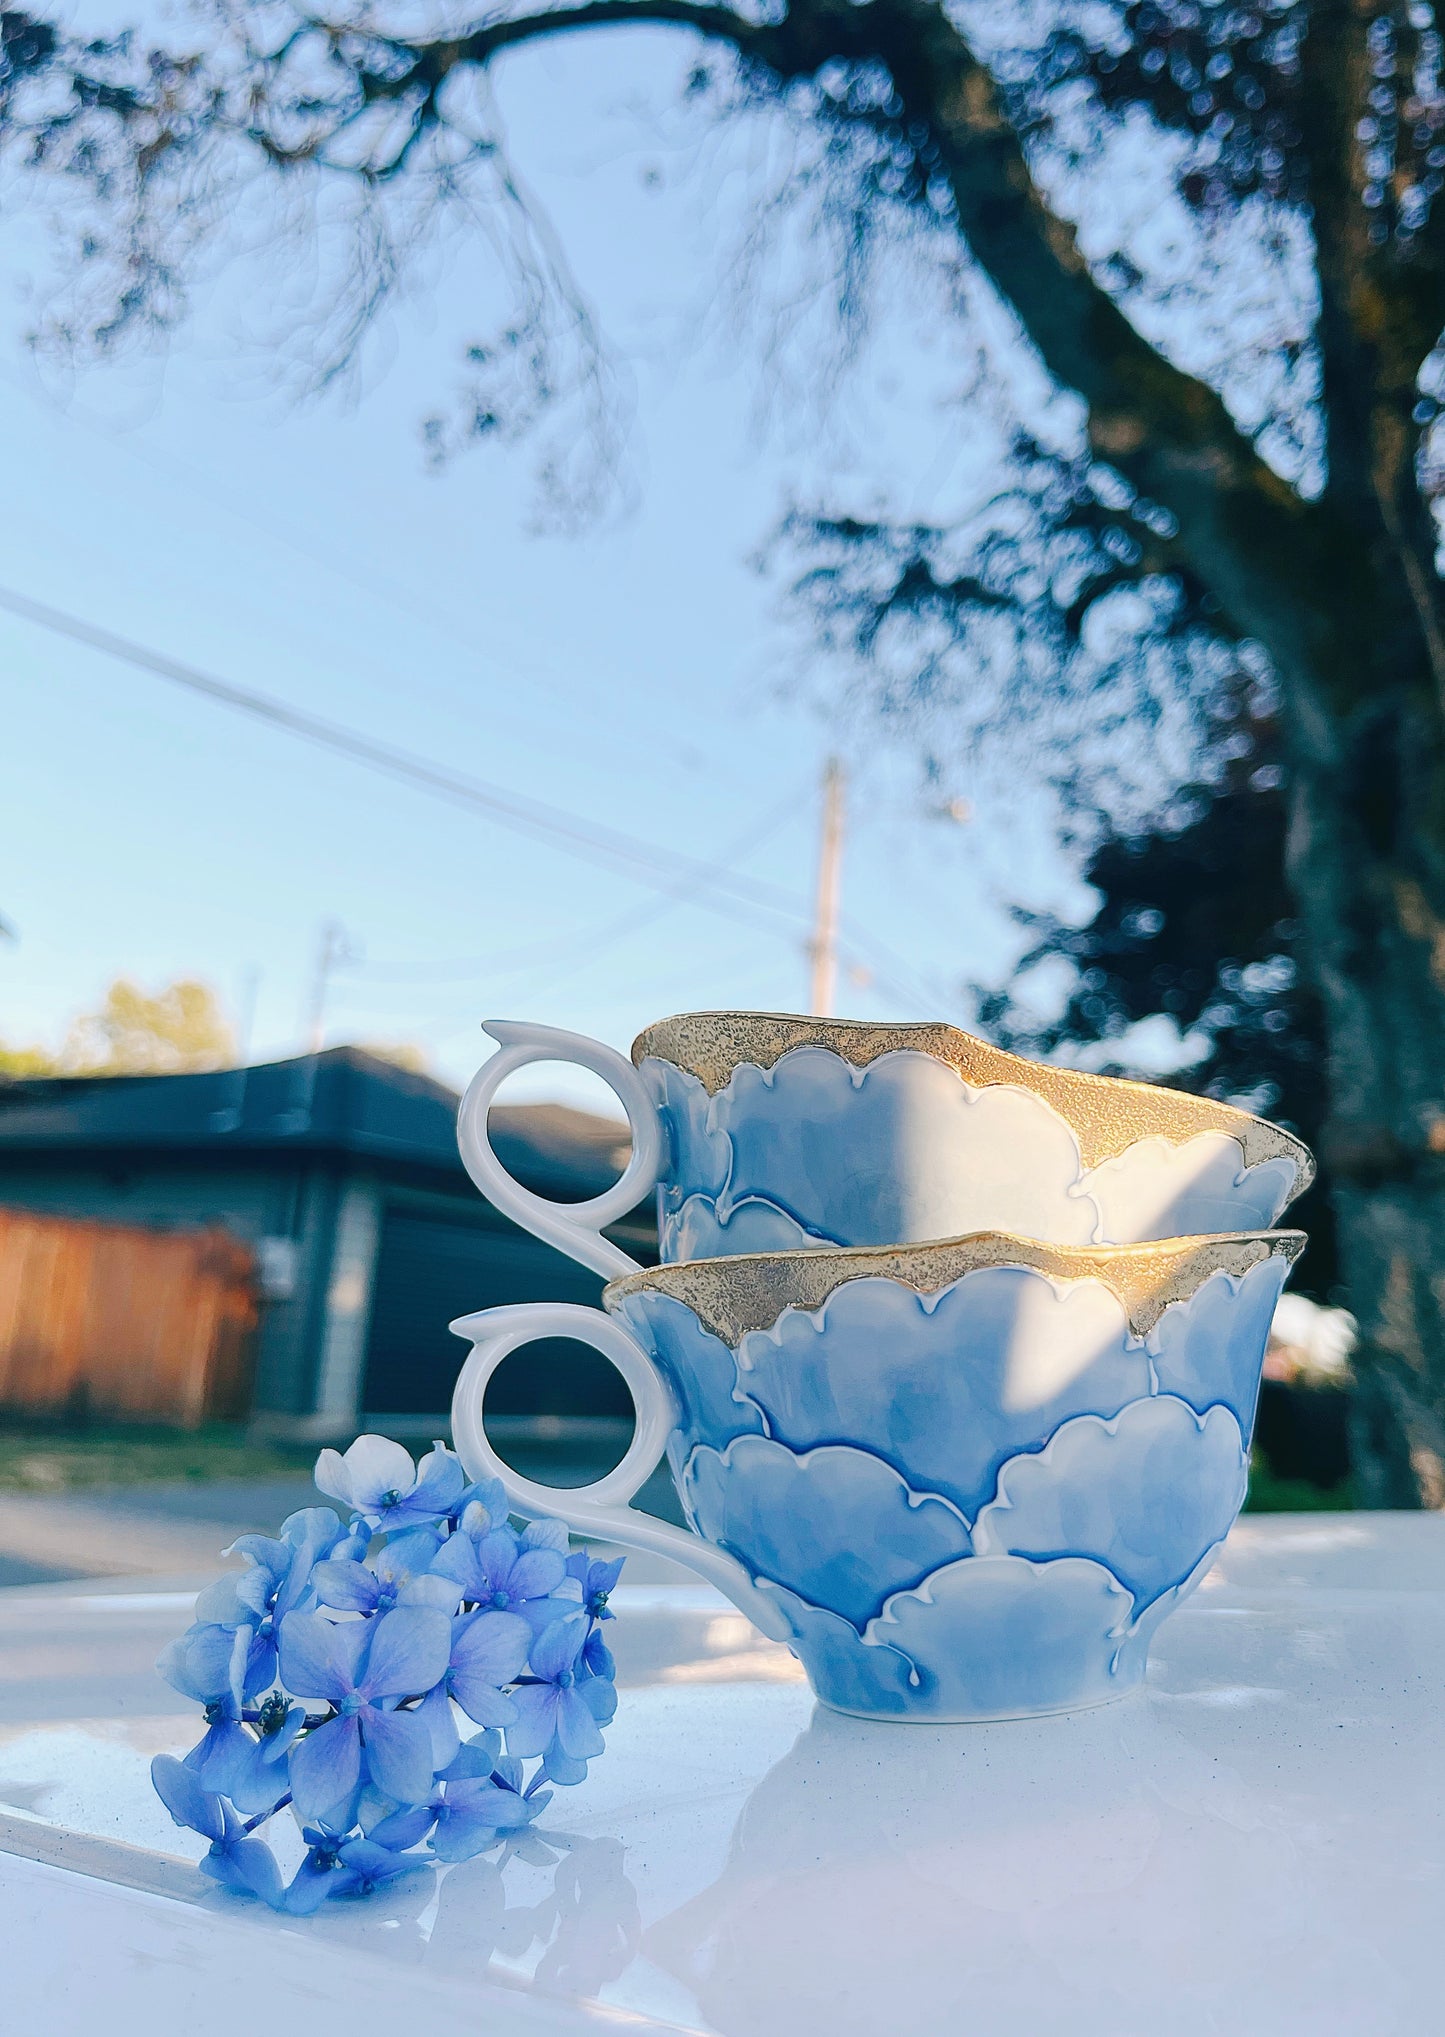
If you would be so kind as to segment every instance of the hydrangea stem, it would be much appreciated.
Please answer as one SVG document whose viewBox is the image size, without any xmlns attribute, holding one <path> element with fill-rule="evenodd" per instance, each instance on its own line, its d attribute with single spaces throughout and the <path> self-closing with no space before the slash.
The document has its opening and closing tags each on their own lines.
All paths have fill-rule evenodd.
<svg viewBox="0 0 1445 2037">
<path fill-rule="evenodd" d="M 292 1794 L 288 1791 L 269 1809 L 255 1815 L 241 1827 L 242 1836 L 248 1836 L 271 1818 L 291 1804 Z"/>
</svg>

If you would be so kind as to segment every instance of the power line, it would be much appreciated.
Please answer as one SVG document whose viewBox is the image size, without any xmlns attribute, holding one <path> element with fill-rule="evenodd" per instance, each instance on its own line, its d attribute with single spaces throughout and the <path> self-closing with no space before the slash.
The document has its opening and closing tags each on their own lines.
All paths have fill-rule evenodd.
<svg viewBox="0 0 1445 2037">
<path fill-rule="evenodd" d="M 435 963 L 390 963 L 358 959 L 350 965 L 362 973 L 369 988 L 393 983 L 437 985 L 530 968 L 544 968 L 554 961 L 588 960 L 593 953 L 649 925 L 675 908 L 692 902 L 705 877 L 727 873 L 744 857 L 770 841 L 799 809 L 805 793 L 800 787 L 790 789 L 783 801 L 770 808 L 704 866 L 700 875 L 686 875 L 661 891 L 655 900 L 632 906 L 599 925 L 570 930 L 507 948 Z"/>
<path fill-rule="evenodd" d="M 741 877 L 618 831 L 587 822 L 567 811 L 458 773 L 339 723 L 305 713 L 271 697 L 225 681 L 1 586 L 0 606 L 33 623 L 331 751 L 483 813 L 512 830 L 552 842 L 593 862 L 599 857 L 653 887 L 672 893 L 682 878 L 694 877 L 700 885 L 699 902 L 716 909 L 724 903 L 744 904 L 761 911 L 788 918 L 791 932 L 807 920 L 805 907 L 779 888 Z"/>
<path fill-rule="evenodd" d="M 590 863 L 604 862 L 670 900 L 685 899 L 715 913 L 796 941 L 808 925 L 807 908 L 781 888 L 730 870 L 723 864 L 678 855 L 646 840 L 590 822 L 571 812 L 445 768 L 428 759 L 243 686 L 226 681 L 0 585 L 0 609 L 237 712 L 475 812 L 512 831 L 539 839 Z M 887 947 L 855 926 L 852 930 L 861 952 L 888 957 L 890 972 L 873 971 L 880 986 L 931 1013 L 936 1000 L 900 977 L 912 974 Z"/>
</svg>

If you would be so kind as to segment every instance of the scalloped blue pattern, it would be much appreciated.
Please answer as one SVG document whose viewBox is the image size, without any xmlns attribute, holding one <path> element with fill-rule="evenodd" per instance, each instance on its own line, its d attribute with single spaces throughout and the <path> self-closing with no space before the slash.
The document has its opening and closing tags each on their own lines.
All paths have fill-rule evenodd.
<svg viewBox="0 0 1445 2037">
<path fill-rule="evenodd" d="M 861 1069 L 824 1047 L 793 1048 L 767 1070 L 744 1062 L 712 1096 L 696 1076 L 656 1057 L 645 1058 L 638 1071 L 657 1103 L 670 1156 L 657 1196 L 663 1261 L 824 1245 L 885 1245 L 997 1229 L 1073 1244 L 1262 1228 L 1274 1221 L 1295 1185 L 1294 1163 L 1274 1158 L 1247 1168 L 1235 1141 L 1211 1134 L 1191 1152 L 1151 1138 L 1089 1171 L 1070 1125 L 1038 1093 L 1003 1083 L 973 1089 L 947 1064 L 912 1048 L 886 1053 Z"/>
<path fill-rule="evenodd" d="M 785 1612 L 812 1684 L 827 1704 L 866 1716 L 970 1719 L 1034 1714 L 1102 1702 L 1139 1682 L 1155 1628 L 1200 1582 L 1244 1500 L 1248 1436 L 1282 1264 L 1271 1260 L 1238 1280 L 1219 1274 L 1167 1311 L 1147 1340 L 1135 1338 L 1114 1295 L 1098 1281 L 1058 1282 L 1029 1268 L 979 1268 L 933 1296 L 875 1277 L 844 1283 L 817 1312 L 791 1309 L 731 1350 L 676 1299 L 641 1292 L 617 1308 L 673 1387 L 682 1419 L 668 1449 L 691 1525 L 734 1557 Z"/>
<path fill-rule="evenodd" d="M 999 1467 L 1011 1456 L 1037 1446 L 1068 1418 L 1085 1413 L 1112 1415 L 1152 1389 L 1149 1355 L 1113 1292 L 1096 1281 L 1055 1284 L 1030 1268 L 982 1267 L 935 1295 L 922 1296 L 894 1280 L 867 1278 L 841 1285 L 815 1314 L 789 1308 L 770 1329 L 745 1336 L 736 1353 L 737 1390 L 757 1408 L 764 1431 L 800 1451 L 845 1439 L 875 1450 L 921 1490 L 944 1493 L 970 1516 L 992 1496 Z"/>
<path fill-rule="evenodd" d="M 691 1453 L 684 1470 L 682 1497 L 691 1522 L 705 1539 L 737 1556 L 752 1577 L 768 1576 L 813 1604 L 863 1627 L 888 1593 L 918 1584 L 936 1568 L 971 1551 L 970 1527 L 958 1509 L 944 1498 L 914 1492 L 896 1470 L 866 1450 L 833 1444 L 800 1455 L 765 1437 L 742 1436 L 720 1453 L 702 1445 Z"/>
<path fill-rule="evenodd" d="M 1010 1555 L 1043 1561 L 1065 1554 L 1086 1553 L 1102 1564 L 1130 1591 L 1139 1612 L 1187 1579 L 1204 1551 L 1222 1541 L 1240 1510 L 1247 1483 L 1247 1462 L 1238 1423 L 1230 1410 L 1218 1405 L 1202 1417 L 1179 1398 L 1161 1395 L 1132 1403 L 1110 1421 L 1090 1414 L 1064 1423 L 1040 1452 L 1013 1458 L 999 1473 L 996 1497 L 976 1517 L 974 1546 L 978 1553 Z"/>
</svg>

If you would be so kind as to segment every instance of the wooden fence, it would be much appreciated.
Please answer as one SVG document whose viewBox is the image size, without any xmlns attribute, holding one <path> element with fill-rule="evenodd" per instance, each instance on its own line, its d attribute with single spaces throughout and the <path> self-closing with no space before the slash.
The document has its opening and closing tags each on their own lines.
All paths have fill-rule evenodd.
<svg viewBox="0 0 1445 2037">
<path fill-rule="evenodd" d="M 257 1312 L 253 1257 L 248 1248 L 225 1230 L 166 1232 L 65 1219 L 0 1207 L 0 1411 L 12 1416 L 94 1417 L 195 1427 L 210 1419 L 238 1419 L 250 1404 L 252 1339 Z"/>
</svg>

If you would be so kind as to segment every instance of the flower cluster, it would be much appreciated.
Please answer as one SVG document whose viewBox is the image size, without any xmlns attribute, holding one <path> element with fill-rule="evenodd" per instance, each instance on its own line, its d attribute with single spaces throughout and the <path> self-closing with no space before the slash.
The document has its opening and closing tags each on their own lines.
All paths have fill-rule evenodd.
<svg viewBox="0 0 1445 2037">
<path fill-rule="evenodd" d="M 248 1567 L 225 1576 L 198 1598 L 195 1622 L 161 1658 L 160 1672 L 172 1686 L 204 1707 L 206 1733 L 185 1758 L 157 1757 L 153 1783 L 175 1821 L 211 1841 L 201 1869 L 214 1880 L 292 1914 L 309 1914 L 331 1895 L 363 1893 L 428 1861 L 465 1861 L 530 1824 L 551 1798 L 549 1785 L 581 1782 L 616 1709 L 613 1660 L 600 1631 L 621 1565 L 570 1552 L 566 1527 L 540 1520 L 515 1533 L 499 1482 L 468 1486 L 461 1462 L 439 1443 L 416 1465 L 398 1443 L 372 1435 L 317 1459 L 316 1485 L 349 1512 L 313 1507 L 290 1516 L 276 1538 L 246 1535 L 233 1546 Z M 307 1849 L 289 1884 L 261 1828 L 288 1810 Z M 457 1712 L 481 1730 L 462 1742 Z"/>
</svg>

